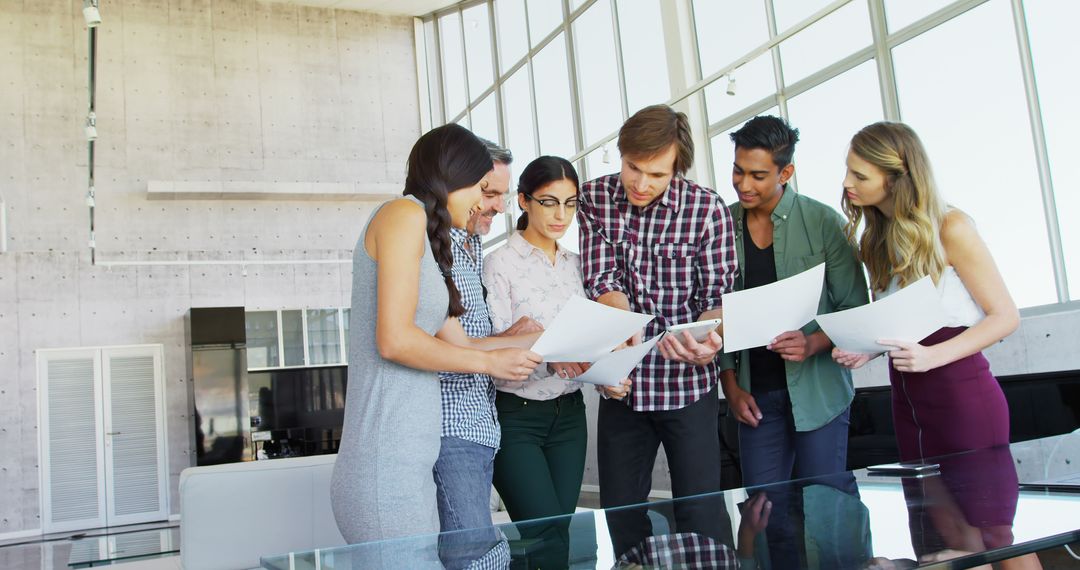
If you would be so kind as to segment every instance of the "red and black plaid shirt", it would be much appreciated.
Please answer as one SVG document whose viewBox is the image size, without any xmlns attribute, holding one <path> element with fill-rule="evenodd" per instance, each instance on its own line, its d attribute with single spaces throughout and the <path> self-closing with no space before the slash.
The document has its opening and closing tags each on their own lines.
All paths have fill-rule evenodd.
<svg viewBox="0 0 1080 570">
<path fill-rule="evenodd" d="M 593 299 L 610 292 L 622 292 L 628 297 L 631 310 L 657 317 L 645 327 L 645 339 L 661 333 L 669 325 L 693 322 L 703 313 L 721 306 L 721 296 L 732 289 L 737 270 L 733 223 L 728 209 L 716 193 L 681 177 L 674 177 L 665 193 L 646 208 L 630 205 L 618 174 L 612 174 L 585 183 L 580 194 L 578 217 L 580 225 L 580 253 L 586 293 Z M 635 386 L 628 399 L 634 411 L 678 410 L 696 401 L 715 386 L 719 377 L 719 369 L 715 362 L 703 367 L 668 360 L 653 350 L 630 376 Z"/>
</svg>

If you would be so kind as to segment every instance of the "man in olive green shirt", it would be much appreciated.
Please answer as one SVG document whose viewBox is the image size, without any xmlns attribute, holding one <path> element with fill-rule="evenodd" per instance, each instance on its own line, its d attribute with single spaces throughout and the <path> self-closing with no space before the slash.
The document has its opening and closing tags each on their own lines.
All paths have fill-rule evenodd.
<svg viewBox="0 0 1080 570">
<path fill-rule="evenodd" d="M 849 371 L 837 365 L 830 356 L 832 343 L 814 321 L 800 329 L 779 334 L 769 345 L 725 355 L 721 360 L 722 386 L 731 412 L 739 422 L 740 457 L 744 485 L 752 486 L 846 470 L 849 407 L 854 393 Z M 868 303 L 867 284 L 855 252 L 843 234 L 843 218 L 834 209 L 794 191 L 787 184 L 796 169 L 792 160 L 799 133 L 780 118 L 762 115 L 751 120 L 730 136 L 736 146 L 732 182 L 740 201 L 730 207 L 736 227 L 736 243 L 740 273 L 734 289 L 743 290 L 782 280 L 825 262 L 826 269 L 819 313 L 830 313 Z"/>
</svg>

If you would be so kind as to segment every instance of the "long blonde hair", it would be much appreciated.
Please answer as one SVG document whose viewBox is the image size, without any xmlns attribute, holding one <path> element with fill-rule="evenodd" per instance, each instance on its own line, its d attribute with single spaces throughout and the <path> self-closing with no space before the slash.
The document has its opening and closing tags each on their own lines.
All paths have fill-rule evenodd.
<svg viewBox="0 0 1080 570">
<path fill-rule="evenodd" d="M 845 229 L 848 239 L 859 248 L 860 256 L 869 271 L 871 288 L 878 291 L 885 290 L 893 278 L 897 276 L 901 288 L 929 274 L 937 284 L 946 266 L 946 259 L 940 236 L 940 230 L 947 208 L 937 190 L 927 153 L 916 133 L 904 123 L 882 121 L 865 127 L 852 138 L 850 149 L 857 156 L 879 168 L 886 175 L 885 190 L 893 199 L 893 215 L 889 219 L 878 208 L 853 205 L 845 194 L 842 199 L 842 208 L 848 220 Z M 860 239 L 856 242 L 856 232 L 863 219 L 867 223 Z"/>
</svg>

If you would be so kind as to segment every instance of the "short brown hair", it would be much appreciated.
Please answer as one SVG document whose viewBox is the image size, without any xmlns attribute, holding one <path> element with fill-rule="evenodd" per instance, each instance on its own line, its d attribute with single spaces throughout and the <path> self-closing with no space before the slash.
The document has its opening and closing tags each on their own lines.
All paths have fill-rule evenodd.
<svg viewBox="0 0 1080 570">
<path fill-rule="evenodd" d="M 694 145 L 687 116 L 683 112 L 678 112 L 667 105 L 659 104 L 646 107 L 640 110 L 627 120 L 620 129 L 617 146 L 622 156 L 651 157 L 665 150 L 672 144 L 676 144 L 676 155 L 674 165 L 675 174 L 682 175 L 693 165 Z"/>
</svg>

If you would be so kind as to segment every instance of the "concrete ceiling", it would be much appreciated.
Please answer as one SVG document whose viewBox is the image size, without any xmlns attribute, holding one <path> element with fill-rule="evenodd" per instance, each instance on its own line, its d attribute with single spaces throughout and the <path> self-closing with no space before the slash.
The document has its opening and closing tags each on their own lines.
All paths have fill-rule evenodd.
<svg viewBox="0 0 1080 570">
<path fill-rule="evenodd" d="M 316 7 L 352 10 L 394 15 L 422 16 L 442 8 L 455 4 L 457 0 L 268 0 L 268 1 Z"/>
</svg>

